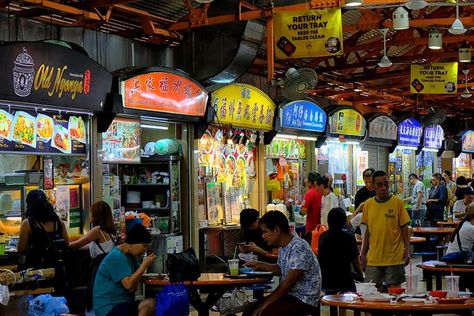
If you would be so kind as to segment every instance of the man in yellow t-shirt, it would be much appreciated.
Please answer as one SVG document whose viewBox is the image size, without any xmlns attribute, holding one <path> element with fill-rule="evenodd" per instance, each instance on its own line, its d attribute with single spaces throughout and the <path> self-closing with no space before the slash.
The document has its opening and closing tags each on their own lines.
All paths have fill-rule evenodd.
<svg viewBox="0 0 474 316">
<path fill-rule="evenodd" d="M 409 263 L 409 234 L 408 225 L 410 222 L 410 218 L 405 208 L 402 200 L 389 192 L 389 182 L 387 174 L 383 171 L 375 171 L 372 177 L 376 196 L 366 201 L 363 207 L 362 225 L 366 225 L 367 227 L 361 251 L 361 262 L 362 266 L 365 270 L 365 279 L 368 281 L 372 280 L 376 285 L 380 289 L 384 282 L 390 287 L 399 287 L 405 280 L 405 271 L 404 267 Z"/>
</svg>

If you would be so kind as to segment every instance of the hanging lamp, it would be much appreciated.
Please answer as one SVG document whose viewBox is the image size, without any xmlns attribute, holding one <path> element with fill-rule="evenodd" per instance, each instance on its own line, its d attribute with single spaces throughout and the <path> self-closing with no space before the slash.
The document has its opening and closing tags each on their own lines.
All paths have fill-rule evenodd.
<svg viewBox="0 0 474 316">
<path fill-rule="evenodd" d="M 453 23 L 449 30 L 448 30 L 451 34 L 455 35 L 459 35 L 464 34 L 467 30 L 464 26 L 462 22 L 459 17 L 459 4 L 457 0 L 456 3 L 456 18 Z"/>
<path fill-rule="evenodd" d="M 429 34 L 428 46 L 429 48 L 434 50 L 441 49 L 443 44 L 442 37 L 442 33 L 437 30 L 432 30 Z"/>
<path fill-rule="evenodd" d="M 394 30 L 401 30 L 408 29 L 409 27 L 409 19 L 408 12 L 402 7 L 397 7 L 399 8 L 395 9 L 392 15 L 393 27 Z"/>
</svg>

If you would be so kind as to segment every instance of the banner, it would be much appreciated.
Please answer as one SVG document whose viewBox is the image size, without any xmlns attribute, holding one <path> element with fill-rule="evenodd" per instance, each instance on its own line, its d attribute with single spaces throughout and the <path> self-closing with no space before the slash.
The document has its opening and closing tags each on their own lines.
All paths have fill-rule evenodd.
<svg viewBox="0 0 474 316">
<path fill-rule="evenodd" d="M 416 94 L 457 94 L 458 62 L 450 62 L 448 63 L 435 63 L 428 65 L 416 65 L 412 64 L 410 68 L 410 92 Z"/>
<path fill-rule="evenodd" d="M 65 109 L 71 108 L 84 109 L 96 112 L 102 111 L 106 99 L 107 93 L 111 91 L 112 85 L 112 75 L 104 68 L 84 54 L 76 50 L 59 45 L 40 42 L 16 42 L 0 45 L 0 77 L 2 81 L 0 88 L 0 99 L 21 102 L 36 103 L 55 106 Z"/>
<path fill-rule="evenodd" d="M 429 148 L 435 149 L 439 149 L 442 147 L 442 143 L 444 139 L 444 132 L 441 126 L 439 125 L 433 125 L 425 128 L 424 133 L 424 147 Z"/>
<path fill-rule="evenodd" d="M 361 137 L 365 135 L 366 127 L 366 121 L 362 115 L 358 112 L 354 110 L 350 109 L 344 109 L 338 111 L 331 115 L 330 120 L 330 133 L 340 135 L 357 136 Z"/>
<path fill-rule="evenodd" d="M 273 129 L 273 123 L 276 107 L 272 100 L 267 95 L 257 88 L 247 84 L 230 84 L 218 89 L 212 93 L 212 101 L 216 116 L 215 122 L 222 124 L 229 124 L 235 127 L 264 130 L 269 130 Z"/>
<path fill-rule="evenodd" d="M 38 114 L 32 111 L 6 111 L 0 108 L 0 152 L 6 152 L 42 154 L 61 154 L 86 155 L 87 130 L 85 120 L 80 116 L 59 115 L 47 113 L 42 113 Z"/>
<path fill-rule="evenodd" d="M 286 104 L 281 110 L 281 127 L 286 128 L 318 132 L 323 133 L 326 129 L 327 116 L 323 109 L 322 109 L 316 104 L 312 102 L 303 100 L 295 101 Z"/>
<path fill-rule="evenodd" d="M 275 55 L 275 59 L 301 58 L 342 55 L 343 51 L 343 37 L 341 9 L 337 8 L 335 9 L 307 10 L 280 12 L 276 12 L 274 16 L 274 29 Z"/>
<path fill-rule="evenodd" d="M 474 153 L 474 131 L 470 130 L 469 130 L 465 132 L 462 137 L 462 151 L 465 152 L 470 153 Z"/>
<path fill-rule="evenodd" d="M 418 147 L 420 145 L 423 129 L 421 125 L 417 120 L 411 118 L 405 120 L 400 123 L 398 128 L 399 140 L 399 145 L 406 146 Z"/>
<path fill-rule="evenodd" d="M 381 115 L 369 122 L 369 137 L 372 138 L 390 140 L 397 141 L 397 126 L 395 122 L 389 117 L 385 115 Z"/>
<path fill-rule="evenodd" d="M 169 72 L 152 72 L 138 75 L 121 82 L 122 87 L 123 101 L 124 108 L 131 109 L 161 112 L 173 114 L 204 117 L 208 98 L 208 92 L 195 81 L 180 75 Z"/>
</svg>

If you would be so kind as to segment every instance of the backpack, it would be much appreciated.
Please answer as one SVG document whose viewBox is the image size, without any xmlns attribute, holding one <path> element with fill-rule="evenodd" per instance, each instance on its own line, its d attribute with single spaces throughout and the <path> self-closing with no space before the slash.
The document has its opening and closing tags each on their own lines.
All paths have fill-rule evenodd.
<svg viewBox="0 0 474 316">
<path fill-rule="evenodd" d="M 86 307 L 88 311 L 93 309 L 93 289 L 96 275 L 101 263 L 102 263 L 103 259 L 108 255 L 108 253 L 104 251 L 100 244 L 96 240 L 94 241 L 102 252 L 102 253 L 93 258 L 90 264 L 89 268 L 90 274 L 90 278 L 87 286 L 86 293 Z"/>
<path fill-rule="evenodd" d="M 324 225 L 320 224 L 321 225 L 317 225 L 315 229 L 312 231 L 311 246 L 312 249 L 315 254 L 318 255 L 319 237 L 320 239 L 321 234 L 325 232 L 328 228 Z"/>
<path fill-rule="evenodd" d="M 169 276 L 170 282 L 195 281 L 201 276 L 199 260 L 197 258 L 195 252 L 193 248 L 189 248 L 181 253 L 168 254 L 167 257 L 166 264 Z"/>
</svg>

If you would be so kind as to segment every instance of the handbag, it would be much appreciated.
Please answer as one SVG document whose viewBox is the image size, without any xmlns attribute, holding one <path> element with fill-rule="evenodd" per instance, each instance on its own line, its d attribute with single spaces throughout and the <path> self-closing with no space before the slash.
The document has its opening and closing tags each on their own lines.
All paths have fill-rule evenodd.
<svg viewBox="0 0 474 316">
<path fill-rule="evenodd" d="M 217 304 L 219 311 L 220 315 L 232 315 L 243 312 L 254 300 L 248 297 L 245 291 L 236 289 L 232 291 L 225 293 L 219 300 Z"/>
<path fill-rule="evenodd" d="M 440 259 L 440 261 L 445 262 L 449 264 L 462 264 L 467 263 L 469 257 L 473 255 L 471 254 L 472 250 L 467 251 L 463 250 L 461 245 L 459 231 L 458 229 L 456 236 L 456 237 L 460 251 L 451 253 L 444 256 Z"/>
<path fill-rule="evenodd" d="M 201 276 L 199 260 L 198 259 L 193 248 L 189 248 L 181 253 L 168 254 L 166 262 L 170 282 L 195 281 Z"/>
</svg>

